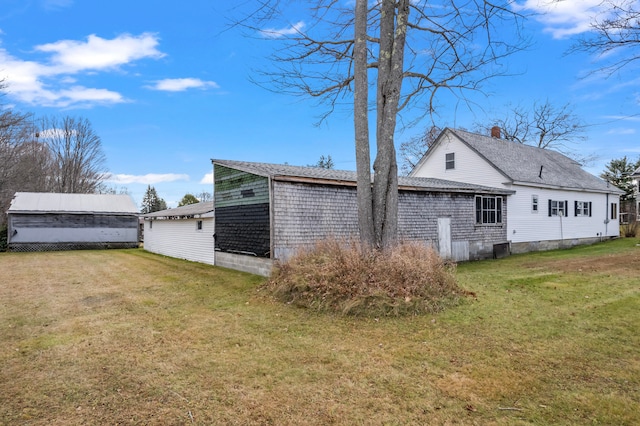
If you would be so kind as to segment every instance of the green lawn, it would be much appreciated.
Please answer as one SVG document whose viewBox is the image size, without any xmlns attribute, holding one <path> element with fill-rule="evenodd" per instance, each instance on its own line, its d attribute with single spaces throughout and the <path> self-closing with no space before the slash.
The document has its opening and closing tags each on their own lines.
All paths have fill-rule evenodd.
<svg viewBox="0 0 640 426">
<path fill-rule="evenodd" d="M 458 265 L 459 285 L 476 294 L 457 307 L 436 315 L 404 318 L 354 318 L 318 314 L 273 302 L 257 291 L 261 277 L 153 255 L 140 250 L 33 253 L 0 253 L 0 424 L 257 424 L 389 424 L 393 425 L 420 424 L 587 424 L 640 425 L 640 239 L 623 239 L 592 246 Z"/>
</svg>

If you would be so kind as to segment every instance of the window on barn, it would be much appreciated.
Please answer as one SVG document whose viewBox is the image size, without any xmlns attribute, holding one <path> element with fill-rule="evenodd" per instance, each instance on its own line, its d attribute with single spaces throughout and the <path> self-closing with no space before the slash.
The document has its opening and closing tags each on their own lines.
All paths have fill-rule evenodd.
<svg viewBox="0 0 640 426">
<path fill-rule="evenodd" d="M 446 153 L 445 156 L 445 169 L 447 170 L 456 168 L 455 167 L 455 153 Z"/>
<path fill-rule="evenodd" d="M 153 220 L 150 220 L 149 223 L 149 229 L 152 229 L 153 224 Z"/>
<path fill-rule="evenodd" d="M 574 203 L 575 212 L 575 216 L 585 216 L 589 217 L 591 216 L 592 206 L 592 202 L 576 201 Z"/>
<path fill-rule="evenodd" d="M 548 216 L 567 216 L 567 209 L 568 201 L 549 200 L 548 211 Z"/>
<path fill-rule="evenodd" d="M 476 202 L 476 224 L 498 224 L 502 223 L 502 197 L 498 196 L 476 196 L 475 200 Z"/>
<path fill-rule="evenodd" d="M 611 214 L 610 216 L 611 220 L 616 220 L 618 216 L 618 204 L 616 203 L 611 203 Z"/>
<path fill-rule="evenodd" d="M 203 225 L 203 221 L 202 220 L 198 220 L 196 223 L 196 230 L 202 230 Z"/>
<path fill-rule="evenodd" d="M 538 213 L 539 210 L 538 197 L 537 195 L 532 195 L 532 212 L 534 213 Z"/>
</svg>

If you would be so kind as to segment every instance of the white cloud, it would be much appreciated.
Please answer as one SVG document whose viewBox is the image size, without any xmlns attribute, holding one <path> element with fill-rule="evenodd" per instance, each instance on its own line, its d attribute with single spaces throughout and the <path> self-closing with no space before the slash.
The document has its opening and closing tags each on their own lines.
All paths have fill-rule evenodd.
<svg viewBox="0 0 640 426">
<path fill-rule="evenodd" d="M 49 69 L 56 73 L 74 73 L 79 71 L 112 69 L 142 58 L 160 58 L 166 55 L 156 49 L 159 41 L 156 35 L 149 33 L 144 33 L 139 36 L 124 34 L 112 39 L 104 39 L 93 34 L 88 36 L 86 42 L 73 40 L 64 40 L 36 46 L 35 49 L 43 52 L 52 53 L 52 65 Z"/>
<path fill-rule="evenodd" d="M 144 33 L 138 36 L 125 34 L 109 40 L 91 34 L 86 41 L 65 40 L 36 46 L 36 51 L 50 54 L 49 58 L 41 62 L 25 60 L 15 57 L 4 49 L 0 48 L 1 77 L 6 77 L 9 95 L 25 103 L 54 107 L 87 106 L 97 104 L 113 104 L 127 101 L 120 93 L 103 88 L 88 88 L 77 84 L 77 77 L 89 72 L 110 71 L 144 58 L 158 59 L 165 55 L 156 48 L 159 42 L 158 37 L 150 33 Z"/>
<path fill-rule="evenodd" d="M 260 30 L 259 32 L 263 38 L 270 38 L 272 39 L 285 37 L 289 35 L 293 35 L 297 34 L 301 32 L 305 25 L 303 21 L 300 21 L 290 26 L 279 29 L 272 29 L 274 28 Z"/>
<path fill-rule="evenodd" d="M 594 18 L 602 19 L 607 16 L 609 8 L 602 0 L 567 0 L 563 1 L 553 0 L 526 0 L 523 2 L 519 2 L 514 5 L 514 10 L 532 12 L 537 14 L 536 19 L 545 25 L 545 32 L 551 33 L 554 38 L 559 39 L 589 31 Z"/>
<path fill-rule="evenodd" d="M 195 78 L 177 78 L 175 79 L 165 79 L 156 81 L 154 85 L 146 86 L 147 88 L 155 90 L 176 92 L 183 91 L 194 88 L 204 89 L 211 88 L 219 88 L 218 84 L 212 81 L 205 81 Z"/>
<path fill-rule="evenodd" d="M 182 180 L 187 181 L 189 180 L 189 176 L 185 174 L 179 174 L 170 173 L 166 174 L 152 174 L 140 175 L 118 174 L 111 174 L 106 177 L 105 181 L 123 184 L 131 184 L 135 183 L 144 184 L 155 184 L 163 182 L 172 182 Z"/>
<path fill-rule="evenodd" d="M 635 128 L 616 128 L 608 131 L 607 134 L 622 135 L 626 135 L 633 134 L 637 133 Z"/>
<path fill-rule="evenodd" d="M 206 174 L 205 174 L 201 180 L 200 181 L 201 184 L 213 184 L 213 172 L 211 172 Z"/>
</svg>

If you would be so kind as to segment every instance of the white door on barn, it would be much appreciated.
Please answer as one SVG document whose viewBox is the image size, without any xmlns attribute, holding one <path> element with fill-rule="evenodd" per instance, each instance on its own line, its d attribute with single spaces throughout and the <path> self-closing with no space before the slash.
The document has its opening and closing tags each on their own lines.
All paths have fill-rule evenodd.
<svg viewBox="0 0 640 426">
<path fill-rule="evenodd" d="M 438 243 L 439 253 L 441 257 L 446 259 L 450 259 L 452 255 L 451 228 L 451 218 L 438 218 Z"/>
</svg>

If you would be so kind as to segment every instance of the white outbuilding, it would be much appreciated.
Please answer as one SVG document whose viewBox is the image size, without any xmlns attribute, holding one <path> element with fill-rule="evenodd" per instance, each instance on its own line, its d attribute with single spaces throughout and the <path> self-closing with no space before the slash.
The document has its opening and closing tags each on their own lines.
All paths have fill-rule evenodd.
<svg viewBox="0 0 640 426">
<path fill-rule="evenodd" d="M 8 250 L 13 251 L 34 251 L 115 248 L 134 248 L 138 246 L 138 209 L 129 195 L 16 192 L 7 213 L 8 233 Z"/>
<path fill-rule="evenodd" d="M 167 256 L 214 265 L 214 210 L 213 201 L 198 203 L 151 213 L 143 215 L 144 221 L 144 249 L 151 252 Z"/>
</svg>

